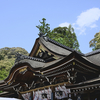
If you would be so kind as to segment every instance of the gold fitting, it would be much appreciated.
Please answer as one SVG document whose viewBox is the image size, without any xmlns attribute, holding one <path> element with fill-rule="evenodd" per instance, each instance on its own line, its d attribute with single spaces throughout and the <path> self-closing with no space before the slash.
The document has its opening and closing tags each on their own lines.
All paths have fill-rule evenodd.
<svg viewBox="0 0 100 100">
<path fill-rule="evenodd" d="M 15 80 L 12 81 L 15 82 Z"/>
<path fill-rule="evenodd" d="M 21 69 L 20 68 L 19 73 L 26 71 L 27 71 L 27 67 Z"/>
<path fill-rule="evenodd" d="M 32 74 L 35 76 L 35 73 Z"/>
<path fill-rule="evenodd" d="M 12 84 L 10 83 L 12 82 L 8 82 L 8 85 Z"/>
<path fill-rule="evenodd" d="M 43 72 L 40 73 L 43 75 Z"/>
<path fill-rule="evenodd" d="M 75 62 L 73 62 L 73 65 L 75 65 Z"/>
</svg>

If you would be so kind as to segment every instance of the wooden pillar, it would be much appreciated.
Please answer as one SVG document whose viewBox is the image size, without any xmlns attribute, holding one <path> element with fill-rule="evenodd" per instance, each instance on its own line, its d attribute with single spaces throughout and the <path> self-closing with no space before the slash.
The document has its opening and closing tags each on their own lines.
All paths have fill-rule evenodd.
<svg viewBox="0 0 100 100">
<path fill-rule="evenodd" d="M 74 94 L 71 94 L 71 99 L 74 100 L 75 100 L 75 98 Z"/>
<path fill-rule="evenodd" d="M 18 93 L 18 99 L 22 99 L 22 97 L 20 93 Z"/>
<path fill-rule="evenodd" d="M 68 94 L 68 99 L 66 100 L 68 100 L 72 99 L 73 100 L 72 98 L 72 94 Z"/>
<path fill-rule="evenodd" d="M 33 100 L 33 91 L 31 91 L 31 100 Z"/>
<path fill-rule="evenodd" d="M 82 98 L 81 94 L 77 94 L 77 100 L 82 100 Z"/>
<path fill-rule="evenodd" d="M 51 95 L 51 100 L 55 100 L 55 87 L 51 87 L 52 92 Z"/>
<path fill-rule="evenodd" d="M 87 100 L 90 100 L 90 93 L 88 92 L 87 96 Z"/>
</svg>

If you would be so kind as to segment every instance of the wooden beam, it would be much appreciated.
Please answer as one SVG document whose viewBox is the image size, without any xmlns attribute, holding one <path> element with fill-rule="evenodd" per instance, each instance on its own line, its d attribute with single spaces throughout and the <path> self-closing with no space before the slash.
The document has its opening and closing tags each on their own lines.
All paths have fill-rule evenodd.
<svg viewBox="0 0 100 100">
<path fill-rule="evenodd" d="M 56 87 L 60 85 L 61 86 L 67 84 L 71 84 L 68 82 L 62 82 L 64 83 L 59 83 L 54 85 L 50 85 L 42 87 L 29 90 L 28 91 L 20 92 L 22 94 L 27 93 L 33 91 L 41 90 L 52 87 Z"/>
</svg>

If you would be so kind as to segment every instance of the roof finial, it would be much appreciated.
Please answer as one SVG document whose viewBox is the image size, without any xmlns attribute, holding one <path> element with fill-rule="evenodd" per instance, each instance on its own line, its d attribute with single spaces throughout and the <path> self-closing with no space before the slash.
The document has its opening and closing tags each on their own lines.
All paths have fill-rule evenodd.
<svg viewBox="0 0 100 100">
<path fill-rule="evenodd" d="M 40 31 L 38 35 L 41 37 L 45 35 L 43 29 L 41 28 L 39 29 Z"/>
<path fill-rule="evenodd" d="M 43 32 L 39 32 L 39 34 L 37 34 L 41 37 L 45 35 L 44 34 Z"/>
</svg>

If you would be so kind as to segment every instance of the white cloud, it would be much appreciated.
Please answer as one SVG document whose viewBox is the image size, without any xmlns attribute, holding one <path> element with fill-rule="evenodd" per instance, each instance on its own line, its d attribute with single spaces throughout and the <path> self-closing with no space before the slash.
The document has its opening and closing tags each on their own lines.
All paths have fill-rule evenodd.
<svg viewBox="0 0 100 100">
<path fill-rule="evenodd" d="M 62 23 L 58 26 L 63 27 L 67 27 L 71 24 L 67 22 L 63 23 Z"/>
<path fill-rule="evenodd" d="M 77 18 L 76 23 L 75 21 L 75 26 L 77 26 L 77 29 L 80 30 L 80 34 L 84 34 L 87 27 L 94 28 L 98 26 L 94 23 L 98 20 L 99 20 L 100 16 L 100 9 L 98 8 L 93 8 L 91 9 L 90 9 L 86 11 L 81 13 Z"/>
<path fill-rule="evenodd" d="M 99 26 L 96 25 L 96 21 L 98 21 L 100 17 L 100 9 L 98 8 L 92 8 L 90 9 L 89 9 L 83 12 L 78 16 L 77 15 L 77 20 L 71 24 L 74 29 L 79 31 L 79 35 L 84 34 L 86 35 L 86 32 L 85 32 L 87 28 L 95 28 Z M 70 23 L 66 22 L 64 23 L 62 23 L 58 26 L 63 27 L 68 27 Z"/>
</svg>

